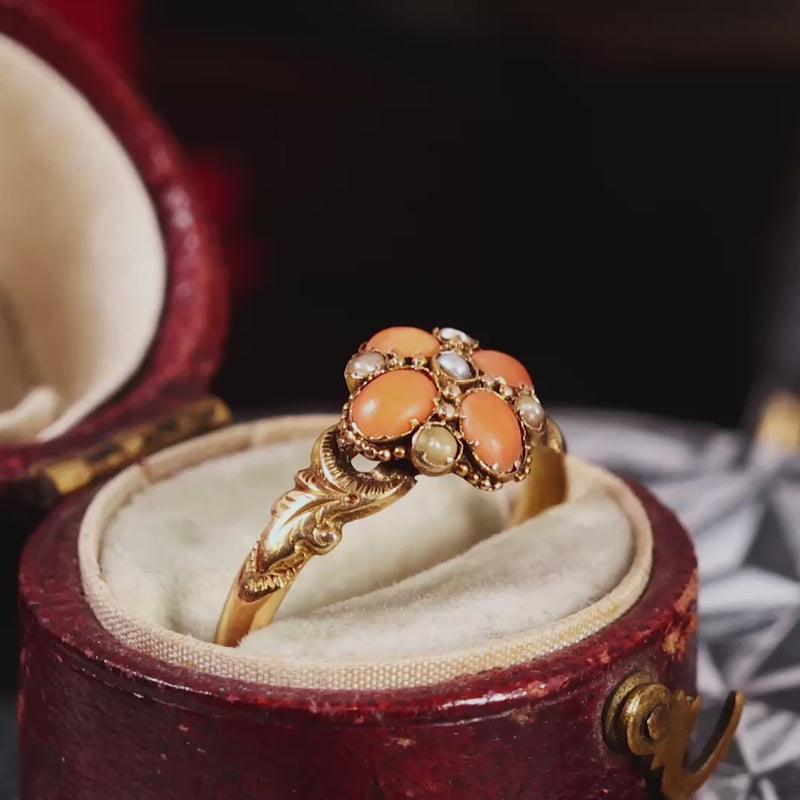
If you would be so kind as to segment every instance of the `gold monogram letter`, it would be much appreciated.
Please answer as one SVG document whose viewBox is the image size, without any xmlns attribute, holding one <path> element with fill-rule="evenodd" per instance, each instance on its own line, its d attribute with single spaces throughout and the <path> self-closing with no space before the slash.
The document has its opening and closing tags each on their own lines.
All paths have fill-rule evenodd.
<svg viewBox="0 0 800 800">
<path fill-rule="evenodd" d="M 660 784 L 661 793 L 668 800 L 689 800 L 692 794 L 712 775 L 731 743 L 741 715 L 744 699 L 741 693 L 733 692 L 728 696 L 713 735 L 695 764 L 688 761 L 687 751 L 701 706 L 701 697 L 689 697 L 682 691 L 673 692 L 663 685 L 654 682 L 648 673 L 640 672 L 630 676 L 619 685 L 607 706 L 604 719 L 604 730 L 607 743 L 614 749 L 629 752 L 636 756 L 650 758 L 649 771 Z"/>
</svg>

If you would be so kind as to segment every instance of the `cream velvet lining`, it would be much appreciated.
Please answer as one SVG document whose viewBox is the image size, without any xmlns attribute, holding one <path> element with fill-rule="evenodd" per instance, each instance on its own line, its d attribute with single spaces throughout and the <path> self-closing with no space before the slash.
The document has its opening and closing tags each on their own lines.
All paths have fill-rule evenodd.
<svg viewBox="0 0 800 800">
<path fill-rule="evenodd" d="M 0 443 L 48 439 L 61 434 L 107 399 L 129 379 L 144 356 L 157 328 L 165 287 L 165 256 L 158 223 L 149 196 L 121 145 L 85 99 L 45 62 L 7 37 L 0 35 L 0 382 Z"/>
<path fill-rule="evenodd" d="M 230 583 L 265 522 L 273 499 L 290 486 L 293 473 L 307 463 L 312 440 L 334 418 L 306 416 L 276 418 L 227 429 L 172 448 L 120 474 L 100 491 L 89 506 L 80 531 L 79 560 L 86 597 L 103 627 L 126 644 L 163 660 L 213 674 L 268 684 L 335 689 L 381 689 L 431 684 L 462 675 L 523 662 L 573 643 L 603 628 L 631 607 L 649 578 L 652 544 L 650 524 L 640 503 L 624 483 L 607 472 L 574 458 L 569 458 L 570 496 L 566 503 L 503 533 L 514 488 L 487 495 L 453 476 L 421 480 L 410 494 L 379 514 L 346 526 L 342 543 L 329 555 L 313 559 L 296 581 L 273 624 L 245 638 L 239 648 L 222 648 L 209 642 Z"/>
</svg>

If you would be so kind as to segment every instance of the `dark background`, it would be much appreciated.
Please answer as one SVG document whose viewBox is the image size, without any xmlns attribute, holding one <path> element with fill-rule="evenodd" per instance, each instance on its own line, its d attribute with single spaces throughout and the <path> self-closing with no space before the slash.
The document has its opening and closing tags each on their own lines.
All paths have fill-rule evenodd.
<svg viewBox="0 0 800 800">
<path fill-rule="evenodd" d="M 771 3 L 604 3 L 601 15 L 592 3 L 438 2 L 198 2 L 190 1 L 52 2 L 129 73 L 185 146 L 218 227 L 231 271 L 234 306 L 228 352 L 214 389 L 235 407 L 278 409 L 338 405 L 345 393 L 340 371 L 351 351 L 374 331 L 389 324 L 454 325 L 525 360 L 546 403 L 625 408 L 734 426 L 740 422 L 758 384 L 794 381 L 794 348 L 776 356 L 778 307 L 788 294 L 795 259 L 790 251 L 800 93 L 800 7 Z"/>
</svg>

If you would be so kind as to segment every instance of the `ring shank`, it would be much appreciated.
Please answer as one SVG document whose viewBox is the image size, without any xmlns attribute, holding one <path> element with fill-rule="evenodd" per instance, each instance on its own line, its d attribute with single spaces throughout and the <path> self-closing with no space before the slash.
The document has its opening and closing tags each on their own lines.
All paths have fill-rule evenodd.
<svg viewBox="0 0 800 800">
<path fill-rule="evenodd" d="M 215 643 L 227 646 L 235 646 L 251 631 L 269 625 L 288 592 L 288 586 L 270 593 L 260 598 L 249 600 L 242 598 L 240 592 L 241 572 L 232 585 L 215 633 Z"/>
<path fill-rule="evenodd" d="M 551 423 L 547 446 L 538 448 L 534 451 L 531 474 L 523 484 L 523 490 L 512 512 L 510 526 L 514 526 L 537 515 L 548 508 L 561 503 L 566 499 L 568 487 L 565 466 L 563 437 L 555 424 Z"/>
</svg>

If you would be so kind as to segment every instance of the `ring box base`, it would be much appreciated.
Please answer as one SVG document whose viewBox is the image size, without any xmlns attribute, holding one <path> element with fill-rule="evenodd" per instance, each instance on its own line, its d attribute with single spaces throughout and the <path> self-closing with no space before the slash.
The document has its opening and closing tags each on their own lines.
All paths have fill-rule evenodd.
<svg viewBox="0 0 800 800">
<path fill-rule="evenodd" d="M 225 798 L 248 800 L 441 797 L 450 800 L 550 800 L 571 798 L 637 800 L 652 796 L 641 764 L 630 756 L 612 751 L 602 737 L 603 710 L 615 687 L 631 673 L 645 669 L 672 690 L 694 691 L 697 568 L 691 543 L 676 518 L 643 489 L 634 487 L 651 521 L 654 539 L 654 567 L 647 589 L 633 609 L 599 633 L 579 643 L 522 666 L 494 670 L 429 687 L 388 692 L 331 692 L 269 687 L 211 676 L 161 662 L 122 645 L 101 628 L 84 599 L 75 556 L 78 526 L 91 496 L 78 496 L 61 505 L 34 534 L 22 559 L 20 588 L 24 636 L 19 707 L 22 799 L 135 797 L 139 800 Z"/>
</svg>

